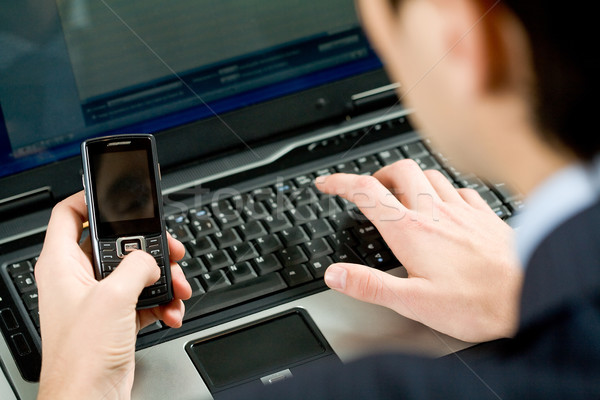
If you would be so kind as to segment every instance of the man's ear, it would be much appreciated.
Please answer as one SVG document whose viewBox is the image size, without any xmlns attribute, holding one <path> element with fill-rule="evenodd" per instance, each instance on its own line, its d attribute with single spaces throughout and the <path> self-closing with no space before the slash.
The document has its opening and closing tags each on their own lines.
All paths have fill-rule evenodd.
<svg viewBox="0 0 600 400">
<path fill-rule="evenodd" d="M 447 70 L 450 85 L 454 85 L 453 92 L 459 96 L 472 96 L 499 89 L 506 83 L 510 73 L 506 60 L 506 46 L 505 35 L 501 30 L 503 26 L 502 18 L 503 8 L 500 0 L 433 0 L 445 18 L 439 20 L 443 27 L 440 32 L 444 36 L 440 38 L 443 48 L 447 49 L 443 61 Z"/>
</svg>

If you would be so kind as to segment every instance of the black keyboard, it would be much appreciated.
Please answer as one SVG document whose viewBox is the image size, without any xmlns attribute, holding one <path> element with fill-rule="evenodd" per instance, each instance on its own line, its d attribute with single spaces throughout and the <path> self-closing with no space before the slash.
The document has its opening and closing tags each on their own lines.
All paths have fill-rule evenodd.
<svg viewBox="0 0 600 400">
<path fill-rule="evenodd" d="M 441 154 L 431 152 L 427 142 L 417 139 L 400 146 L 329 166 L 240 193 L 219 197 L 197 207 L 186 207 L 166 216 L 167 229 L 173 237 L 183 242 L 186 248 L 186 255 L 179 263 L 192 288 L 192 298 L 186 301 L 186 313 L 180 335 L 200 326 L 197 322 L 211 316 L 222 315 L 227 310 L 249 304 L 240 315 L 276 304 L 263 299 L 277 298 L 279 304 L 290 299 L 287 295 L 297 298 L 325 289 L 323 278 L 325 270 L 332 262 L 346 262 L 363 264 L 383 270 L 401 266 L 375 228 L 353 204 L 338 197 L 318 192 L 313 183 L 316 177 L 341 172 L 361 174 L 370 174 L 384 166 L 404 158 L 412 158 L 424 169 L 438 169 L 455 186 L 476 189 L 501 219 L 506 219 L 523 206 L 520 197 L 512 194 L 503 183 L 489 184 L 472 175 L 466 175 L 453 168 Z M 33 273 L 37 257 L 6 264 L 6 271 L 22 303 L 19 307 L 39 334 L 39 320 L 36 284 Z M 143 337 L 167 329 L 160 321 L 140 331 L 137 343 L 144 343 Z M 156 340 L 144 342 L 149 345 L 166 338 L 166 333 Z M 222 321 L 226 317 L 213 318 L 213 325 Z M 12 319 L 7 315 L 2 318 L 10 324 Z"/>
</svg>

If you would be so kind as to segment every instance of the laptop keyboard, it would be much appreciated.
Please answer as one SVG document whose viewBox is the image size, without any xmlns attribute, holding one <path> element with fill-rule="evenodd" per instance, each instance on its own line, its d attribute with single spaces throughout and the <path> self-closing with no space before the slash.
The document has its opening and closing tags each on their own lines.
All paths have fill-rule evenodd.
<svg viewBox="0 0 600 400">
<path fill-rule="evenodd" d="M 314 282 L 319 282 L 322 291 L 325 287 L 323 280 L 325 270 L 332 262 L 346 262 L 364 264 L 384 271 L 400 265 L 375 228 L 350 201 L 318 192 L 313 183 L 316 177 L 341 172 L 361 174 L 371 174 L 382 167 L 404 158 L 412 158 L 424 169 L 438 169 L 457 187 L 467 187 L 476 189 L 501 219 L 506 219 L 523 206 L 520 197 L 512 194 L 503 183 L 489 184 L 472 175 L 464 175 L 450 166 L 442 154 L 432 154 L 426 141 L 416 140 L 401 146 L 333 165 L 249 191 L 217 199 L 203 206 L 184 209 L 166 216 L 168 232 L 186 245 L 186 255 L 179 263 L 192 288 L 192 298 L 186 301 L 184 325 L 203 316 L 259 299 L 293 290 L 296 297 L 305 286 L 314 292 Z M 7 271 L 27 313 L 39 334 L 39 322 L 37 289 L 33 273 L 37 257 L 8 264 Z M 140 331 L 141 336 L 163 328 L 162 323 L 158 322 Z"/>
</svg>

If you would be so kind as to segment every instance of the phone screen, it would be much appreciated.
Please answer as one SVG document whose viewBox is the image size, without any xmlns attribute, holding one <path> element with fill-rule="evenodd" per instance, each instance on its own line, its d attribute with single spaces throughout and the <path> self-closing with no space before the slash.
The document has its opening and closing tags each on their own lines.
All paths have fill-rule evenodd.
<svg viewBox="0 0 600 400">
<path fill-rule="evenodd" d="M 100 237 L 119 236 L 134 234 L 144 234 L 160 232 L 160 224 L 156 191 L 155 175 L 150 152 L 143 144 L 134 144 L 112 147 L 105 147 L 104 149 L 90 148 L 90 166 L 93 182 L 94 201 L 96 220 L 98 224 L 98 233 Z"/>
</svg>

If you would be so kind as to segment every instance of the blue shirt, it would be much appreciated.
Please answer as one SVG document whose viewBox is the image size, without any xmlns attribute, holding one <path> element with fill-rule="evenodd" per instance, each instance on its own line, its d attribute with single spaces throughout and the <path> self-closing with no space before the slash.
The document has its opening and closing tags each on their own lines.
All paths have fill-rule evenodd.
<svg viewBox="0 0 600 400">
<path fill-rule="evenodd" d="M 597 201 L 600 196 L 600 155 L 594 162 L 589 164 L 576 163 L 562 169 L 540 184 L 526 199 L 524 211 L 516 217 L 515 224 L 518 228 L 516 234 L 516 243 L 517 253 L 523 266 L 527 266 L 530 258 L 535 250 L 548 235 L 560 225 Z"/>
</svg>

